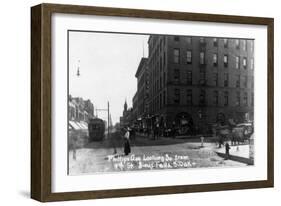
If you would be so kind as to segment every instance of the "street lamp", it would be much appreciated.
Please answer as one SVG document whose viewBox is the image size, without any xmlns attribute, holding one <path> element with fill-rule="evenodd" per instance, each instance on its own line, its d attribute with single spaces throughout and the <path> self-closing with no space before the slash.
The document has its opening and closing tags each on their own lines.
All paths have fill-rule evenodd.
<svg viewBox="0 0 281 206">
<path fill-rule="evenodd" d="M 77 74 L 76 74 L 78 78 L 80 75 L 80 60 L 78 60 L 78 63 Z"/>
</svg>

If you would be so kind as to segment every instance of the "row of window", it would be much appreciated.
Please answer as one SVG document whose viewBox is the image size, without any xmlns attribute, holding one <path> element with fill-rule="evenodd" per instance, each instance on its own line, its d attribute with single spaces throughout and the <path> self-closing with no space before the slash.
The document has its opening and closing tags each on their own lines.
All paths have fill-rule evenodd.
<svg viewBox="0 0 281 206">
<path fill-rule="evenodd" d="M 249 88 L 254 88 L 254 80 L 253 76 L 244 76 L 237 74 L 236 76 L 235 74 L 235 79 L 233 85 L 231 86 L 238 88 L 246 88 L 251 87 Z M 210 85 L 215 86 L 219 86 L 219 78 L 218 73 L 214 73 L 213 72 L 212 77 L 213 78 L 208 81 L 207 81 L 206 77 L 206 73 L 205 71 L 201 71 L 199 76 L 199 80 L 198 84 L 204 86 L 206 86 L 209 81 Z M 161 89 L 162 89 L 165 83 L 165 74 L 163 79 L 160 75 L 160 79 L 154 82 L 154 84 L 151 88 L 153 93 L 154 94 Z M 192 76 L 192 71 L 188 71 L 187 73 L 185 85 L 193 85 L 194 82 Z M 174 73 L 174 80 L 175 84 L 180 82 L 180 70 L 175 68 Z M 223 77 L 223 87 L 228 87 L 230 86 L 229 81 L 229 74 L 225 73 Z"/>
<path fill-rule="evenodd" d="M 236 69 L 240 69 L 240 59 L 242 58 L 242 65 L 244 69 L 247 69 L 247 66 L 248 62 L 247 57 L 245 57 L 235 56 L 235 67 Z M 180 49 L 178 48 L 174 48 L 173 53 L 173 61 L 175 64 L 179 64 L 180 62 Z M 199 53 L 199 63 L 200 65 L 204 65 L 206 64 L 205 51 L 204 53 L 203 51 Z M 191 50 L 187 50 L 186 53 L 186 63 L 188 64 L 192 64 L 192 52 Z M 229 55 L 224 53 L 223 60 L 224 67 L 228 67 L 229 61 Z M 217 53 L 213 53 L 213 66 L 217 67 L 218 65 L 218 55 Z M 250 69 L 254 69 L 254 60 L 252 57 L 250 60 Z"/>
<path fill-rule="evenodd" d="M 163 64 L 164 67 L 165 65 L 165 59 L 166 55 L 164 52 L 163 58 L 161 57 L 159 63 L 158 61 L 157 63 L 155 58 L 159 55 L 150 55 L 154 57 L 153 59 L 152 57 L 152 63 L 153 67 L 155 65 L 161 69 Z M 235 42 L 236 48 L 238 49 L 240 48 L 240 44 L 242 44 L 243 50 L 247 50 L 247 42 L 246 40 L 242 40 L 236 39 Z M 155 52 L 159 54 L 160 54 L 162 50 L 164 47 L 164 42 L 165 38 L 160 38 L 159 45 L 158 43 Z M 174 63 L 180 63 L 180 49 L 176 48 L 174 50 Z M 193 51 L 190 50 L 186 51 L 186 63 L 188 64 L 192 64 L 192 52 Z M 200 52 L 200 64 L 205 64 L 205 54 L 204 52 Z M 213 65 L 216 66 L 218 65 L 218 54 L 214 53 L 216 54 L 213 54 Z M 224 55 L 224 66 L 227 67 L 228 65 L 228 55 Z M 237 56 L 235 62 L 236 60 L 236 68 L 238 69 L 240 65 L 240 57 Z M 247 58 L 243 56 L 243 67 L 247 68 Z M 215 47 L 218 46 L 218 38 L 213 38 L 213 44 Z M 224 45 L 227 49 L 229 40 L 227 39 L 223 39 Z M 186 41 L 191 44 L 192 40 L 192 37 L 184 37 L 188 40 Z M 205 43 L 205 38 L 200 38 L 200 42 L 201 44 Z M 253 69 L 254 63 L 253 59 L 251 59 L 251 69 Z M 179 41 L 179 36 L 174 36 L 175 41 Z M 253 51 L 253 41 L 250 41 L 251 45 L 251 51 Z"/>
<path fill-rule="evenodd" d="M 232 41 L 233 41 L 236 49 L 238 49 L 242 48 L 242 50 L 247 51 L 248 49 L 247 39 L 234 39 L 222 38 L 218 38 L 214 37 L 216 38 L 212 38 L 212 43 L 214 47 L 218 47 L 219 41 L 219 39 L 222 39 L 224 48 L 228 48 L 229 46 L 229 42 Z M 155 50 L 159 50 L 161 51 L 164 46 L 165 42 L 165 36 L 158 36 L 158 38 L 156 38 L 154 37 L 150 45 L 151 47 L 152 48 L 156 46 L 158 48 Z M 193 38 L 199 38 L 197 37 L 193 37 L 181 36 L 183 37 L 178 36 L 174 36 L 174 41 L 176 42 L 180 42 L 182 38 L 183 39 L 184 39 L 187 44 L 192 44 Z M 206 39 L 208 39 L 211 37 L 200 37 L 199 41 L 201 45 L 206 44 Z M 253 40 L 249 40 L 250 51 L 253 52 L 254 43 Z"/>
<path fill-rule="evenodd" d="M 187 89 L 186 92 L 185 96 L 186 94 L 185 102 L 183 102 L 180 89 L 176 88 L 174 91 L 173 100 L 173 104 L 174 104 L 178 105 L 183 103 L 184 104 L 190 106 L 196 106 L 194 105 L 203 106 L 208 106 L 206 105 L 215 106 L 230 106 L 229 101 L 230 96 L 231 94 L 227 91 L 220 92 L 216 90 L 212 92 L 212 98 L 208 101 L 208 105 L 207 103 L 206 96 L 206 91 L 202 89 L 199 93 L 194 94 L 193 90 L 191 89 Z M 254 93 L 250 93 L 250 96 L 247 92 L 243 92 L 237 91 L 232 94 L 234 99 L 233 98 L 234 103 L 232 106 L 254 106 Z M 166 105 L 166 93 L 165 91 L 161 93 L 151 102 L 150 107 L 151 112 L 154 112 L 162 108 Z M 199 100 L 196 105 L 194 101 L 194 95 L 199 95 Z"/>
<path fill-rule="evenodd" d="M 252 76 L 243 76 L 239 74 L 232 76 L 235 78 L 231 81 L 233 81 L 230 86 L 229 74 L 225 73 L 223 74 L 222 85 L 219 84 L 219 74 L 217 73 L 213 73 L 211 78 L 207 80 L 206 77 L 206 72 L 204 71 L 200 71 L 198 84 L 204 86 L 210 85 L 211 86 L 235 87 L 238 88 L 254 88 L 254 77 Z M 165 84 L 166 78 L 165 71 L 164 73 L 164 77 L 160 76 L 159 80 L 155 81 L 151 88 L 152 95 L 156 94 L 157 92 L 163 88 Z M 183 82 L 187 85 L 193 85 L 194 81 L 192 77 L 192 71 L 188 71 L 186 77 L 186 82 Z M 180 70 L 175 68 L 174 73 L 174 83 L 180 83 Z"/>
<path fill-rule="evenodd" d="M 248 47 L 247 40 L 243 39 L 231 39 L 223 38 L 223 42 L 224 48 L 228 48 L 229 46 L 229 41 L 232 40 L 234 41 L 235 47 L 236 49 L 240 49 L 241 48 L 245 51 L 249 50 L 248 49 Z M 174 40 L 175 42 L 179 42 L 180 40 L 180 38 L 182 38 L 186 40 L 187 44 L 192 44 L 192 37 L 184 37 L 174 36 Z M 212 41 L 212 43 L 214 47 L 218 47 L 218 43 L 219 39 L 217 38 L 213 38 Z M 201 45 L 205 45 L 206 43 L 206 38 L 202 37 L 199 40 L 199 41 Z M 253 52 L 254 46 L 253 40 L 251 40 L 249 41 L 250 47 L 250 51 Z"/>
<path fill-rule="evenodd" d="M 165 37 L 163 38 L 162 36 L 158 36 L 158 38 L 154 37 L 152 42 L 151 44 L 151 48 L 155 46 L 156 47 L 155 52 L 159 54 L 160 55 L 153 55 L 150 53 L 151 58 L 151 62 L 150 67 L 152 67 L 153 72 L 153 76 L 157 76 L 157 73 L 161 72 L 165 66 L 166 62 L 166 53 L 165 50 L 162 56 L 162 49 L 163 51 L 165 41 Z M 240 62 L 242 62 L 242 66 L 245 70 L 246 69 L 248 64 L 248 59 L 245 57 L 236 56 L 235 59 L 235 67 L 236 69 L 240 69 Z M 181 63 L 180 62 L 180 53 L 181 53 L 179 48 L 175 48 L 173 51 L 173 62 L 177 64 Z M 244 46 L 242 47 L 246 50 L 247 46 L 247 42 L 246 40 L 242 40 L 236 39 L 235 42 L 236 47 L 240 49 L 240 44 Z M 186 54 L 186 63 L 188 64 L 192 64 L 192 51 L 187 49 Z M 205 52 L 200 52 L 199 56 L 200 56 L 199 64 L 203 65 L 207 64 L 206 63 Z M 181 37 L 187 40 L 187 44 L 192 42 L 192 37 L 184 37 L 174 36 L 174 40 L 179 42 Z M 212 58 L 213 60 L 212 64 L 216 67 L 218 66 L 218 54 L 214 53 Z M 223 63 L 224 67 L 228 67 L 229 61 L 229 57 L 226 53 L 223 57 Z M 250 60 L 250 68 L 254 70 L 254 60 L 252 57 Z M 213 42 L 214 46 L 217 46 L 218 44 L 219 39 L 217 38 L 213 38 Z M 225 47 L 229 47 L 228 46 L 229 39 L 223 39 L 223 40 Z M 205 38 L 201 37 L 203 38 L 200 38 L 200 42 L 201 44 L 205 43 Z M 253 49 L 253 42 L 252 40 L 250 41 L 251 49 Z"/>
<path fill-rule="evenodd" d="M 248 93 L 246 92 L 240 93 L 242 92 L 238 91 L 235 94 L 235 106 L 249 106 L 248 98 Z M 207 105 L 206 96 L 206 91 L 204 90 L 200 90 L 199 97 L 199 106 L 205 106 Z M 193 92 L 191 89 L 187 89 L 189 90 L 186 90 L 186 104 L 190 106 L 194 104 L 193 99 Z M 219 104 L 219 91 L 215 90 L 212 95 L 212 105 L 214 106 L 218 106 Z M 222 102 L 220 103 L 224 106 L 229 106 L 229 93 L 228 91 L 224 91 L 221 95 L 223 95 Z M 180 93 L 180 89 L 176 89 L 178 88 L 174 89 L 174 104 L 180 104 L 181 100 L 180 101 L 181 96 Z M 251 93 L 251 106 L 253 106 L 254 102 L 254 93 Z M 242 103 L 241 100 L 241 96 L 242 98 Z"/>
<path fill-rule="evenodd" d="M 255 87 L 254 86 L 254 80 L 253 76 L 243 76 L 239 74 L 238 74 L 236 75 L 235 76 L 235 87 L 240 88 L 241 86 L 245 88 L 248 88 L 248 82 L 252 83 L 251 84 L 251 88 Z M 199 84 L 202 85 L 207 85 L 206 72 L 207 71 L 200 71 L 199 78 Z M 218 73 L 213 73 L 213 78 L 208 81 L 213 81 L 213 86 L 219 86 L 219 79 Z M 192 75 L 192 71 L 187 71 L 186 82 L 187 85 L 192 85 L 193 83 Z M 175 83 L 179 83 L 180 81 L 180 70 L 178 69 L 174 69 L 174 81 Z M 229 87 L 229 74 L 227 73 L 224 74 L 223 85 L 225 87 Z M 242 82 L 242 85 L 239 83 Z"/>
</svg>

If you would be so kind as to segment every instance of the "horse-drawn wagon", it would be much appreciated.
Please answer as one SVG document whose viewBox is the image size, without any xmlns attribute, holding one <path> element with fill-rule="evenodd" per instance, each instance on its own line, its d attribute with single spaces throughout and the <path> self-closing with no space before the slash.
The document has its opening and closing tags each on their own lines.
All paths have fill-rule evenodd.
<svg viewBox="0 0 281 206">
<path fill-rule="evenodd" d="M 234 145 L 244 143 L 244 142 L 249 140 L 254 131 L 252 123 L 240 123 L 242 124 L 230 125 L 222 125 L 224 126 L 219 125 L 215 125 L 214 128 L 214 134 L 218 141 L 220 147 L 226 141 L 231 141 L 231 144 Z"/>
</svg>

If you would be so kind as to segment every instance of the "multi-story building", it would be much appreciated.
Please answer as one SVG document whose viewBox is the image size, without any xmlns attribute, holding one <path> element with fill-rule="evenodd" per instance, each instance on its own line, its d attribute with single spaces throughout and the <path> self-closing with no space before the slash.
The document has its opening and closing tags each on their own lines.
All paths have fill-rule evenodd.
<svg viewBox="0 0 281 206">
<path fill-rule="evenodd" d="M 137 118 L 140 119 L 141 119 L 148 115 L 149 109 L 149 85 L 149 78 L 148 67 L 147 63 L 148 59 L 143 57 L 140 62 L 137 70 L 135 76 L 137 79 L 137 98 L 138 98 L 136 102 L 138 104 L 134 105 L 138 108 L 136 110 L 137 112 Z M 134 104 L 134 98 L 133 100 L 133 106 Z"/>
<path fill-rule="evenodd" d="M 123 128 L 127 127 L 131 125 L 133 121 L 133 108 L 128 108 L 127 101 L 125 101 L 123 110 L 123 114 L 120 118 L 120 127 Z"/>
<path fill-rule="evenodd" d="M 137 90 L 132 100 L 133 105 L 133 109 L 132 114 L 134 120 L 137 120 L 138 116 L 138 92 Z"/>
<path fill-rule="evenodd" d="M 253 120 L 254 90 L 254 40 L 248 39 L 218 38 L 185 36 L 151 35 L 148 40 L 149 50 L 148 64 L 149 84 L 149 115 L 158 115 L 158 120 L 169 128 L 173 123 L 178 127 L 208 128 L 206 126 L 217 122 L 226 123 L 231 120 L 235 122 L 242 122 L 247 118 Z"/>
<path fill-rule="evenodd" d="M 83 100 L 82 98 L 78 97 L 72 97 L 70 94 L 69 96 L 69 106 L 68 104 L 69 120 L 72 121 L 82 121 L 87 122 L 89 118 L 93 118 L 94 116 L 94 107 L 93 103 L 89 100 Z"/>
<path fill-rule="evenodd" d="M 89 100 L 85 100 L 84 103 L 84 110 L 88 113 L 90 117 L 93 117 L 94 115 L 94 106 L 92 102 L 88 99 Z"/>
</svg>

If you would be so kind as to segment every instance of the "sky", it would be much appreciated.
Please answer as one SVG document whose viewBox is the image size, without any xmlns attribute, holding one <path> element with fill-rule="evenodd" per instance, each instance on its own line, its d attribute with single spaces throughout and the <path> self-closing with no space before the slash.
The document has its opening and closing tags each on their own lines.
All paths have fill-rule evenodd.
<svg viewBox="0 0 281 206">
<path fill-rule="evenodd" d="M 139 63 L 142 57 L 147 57 L 148 53 L 148 35 L 111 33 L 87 32 L 69 31 L 69 94 L 75 97 L 81 97 L 84 99 L 90 99 L 94 105 L 95 108 L 102 109 L 107 109 L 107 101 L 109 101 L 110 107 L 110 112 L 113 124 L 120 121 L 119 119 L 122 114 L 125 100 L 127 100 L 128 107 L 132 107 L 132 99 L 137 89 L 137 80 L 135 76 Z M 107 120 L 107 112 L 98 112 L 98 117 Z M 76 76 L 78 67 L 80 68 L 80 76 Z"/>
</svg>

